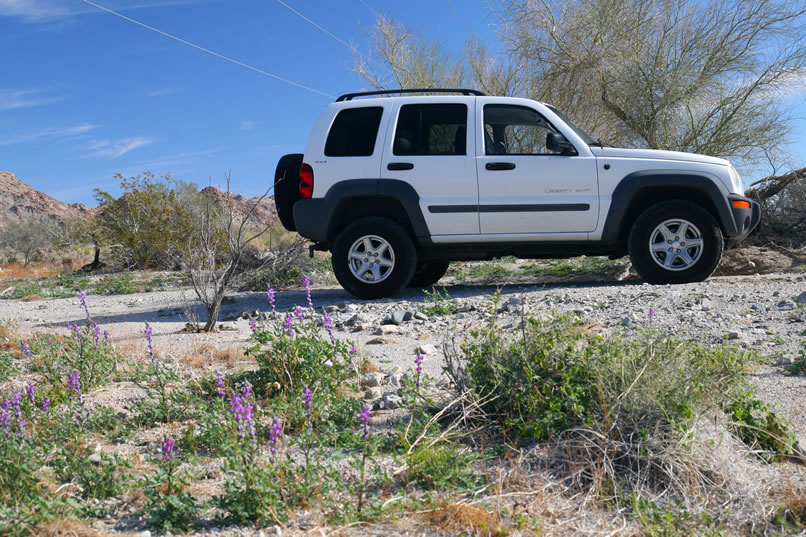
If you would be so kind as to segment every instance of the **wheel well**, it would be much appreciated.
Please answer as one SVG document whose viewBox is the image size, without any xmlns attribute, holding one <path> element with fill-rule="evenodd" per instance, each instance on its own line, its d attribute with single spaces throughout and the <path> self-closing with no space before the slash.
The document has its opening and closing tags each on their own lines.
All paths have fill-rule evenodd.
<svg viewBox="0 0 806 537">
<path fill-rule="evenodd" d="M 415 234 L 410 222 L 408 215 L 403 206 L 397 199 L 385 197 L 372 197 L 368 196 L 351 198 L 341 201 L 332 215 L 328 228 L 328 242 L 332 243 L 336 236 L 351 223 L 360 218 L 372 216 L 387 218 L 396 222 L 400 225 L 414 238 Z"/>
<path fill-rule="evenodd" d="M 693 189 L 682 189 L 678 187 L 670 188 L 657 188 L 640 190 L 632 199 L 621 221 L 618 237 L 620 245 L 626 245 L 631 227 L 638 217 L 649 207 L 659 202 L 676 200 L 683 201 L 688 201 L 699 205 L 708 211 L 714 218 L 724 233 L 721 220 L 714 204 L 706 193 Z"/>
</svg>

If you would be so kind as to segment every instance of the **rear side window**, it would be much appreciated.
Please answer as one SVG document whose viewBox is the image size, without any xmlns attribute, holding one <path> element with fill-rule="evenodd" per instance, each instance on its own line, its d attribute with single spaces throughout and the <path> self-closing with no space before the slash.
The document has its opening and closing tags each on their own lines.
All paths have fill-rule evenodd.
<svg viewBox="0 0 806 537">
<path fill-rule="evenodd" d="M 383 111 L 382 107 L 346 108 L 338 113 L 331 127 L 325 146 L 325 155 L 331 157 L 372 156 Z"/>
<path fill-rule="evenodd" d="M 405 105 L 401 107 L 394 138 L 393 151 L 394 155 L 466 155 L 466 140 L 467 108 L 466 104 L 447 103 L 445 104 L 423 104 Z"/>
</svg>

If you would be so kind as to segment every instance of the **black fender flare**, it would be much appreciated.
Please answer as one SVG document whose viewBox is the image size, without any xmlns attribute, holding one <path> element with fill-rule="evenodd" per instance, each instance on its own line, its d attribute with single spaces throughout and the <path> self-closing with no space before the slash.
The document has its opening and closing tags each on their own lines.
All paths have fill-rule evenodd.
<svg viewBox="0 0 806 537">
<path fill-rule="evenodd" d="M 737 235 L 739 231 L 729 204 L 727 191 L 718 179 L 696 172 L 657 170 L 646 170 L 632 173 L 624 177 L 613 192 L 609 209 L 606 217 L 601 239 L 604 244 L 618 244 L 626 242 L 624 226 L 637 215 L 631 214 L 636 211 L 632 205 L 635 199 L 663 191 L 671 192 L 667 199 L 688 199 L 685 195 L 674 196 L 674 192 L 688 192 L 710 201 L 716 213 L 714 216 L 727 236 Z M 647 207 L 642 207 L 640 213 Z"/>
<path fill-rule="evenodd" d="M 323 198 L 303 199 L 294 204 L 294 219 L 298 232 L 303 236 L 316 242 L 331 243 L 338 231 L 335 218 L 341 211 L 345 210 L 351 200 L 362 198 L 395 200 L 402 206 L 417 241 L 424 245 L 430 244 L 430 234 L 419 204 L 420 199 L 415 189 L 409 184 L 401 180 L 379 178 L 374 179 L 352 179 L 339 181 L 329 189 Z M 384 216 L 382 213 L 375 216 Z"/>
</svg>

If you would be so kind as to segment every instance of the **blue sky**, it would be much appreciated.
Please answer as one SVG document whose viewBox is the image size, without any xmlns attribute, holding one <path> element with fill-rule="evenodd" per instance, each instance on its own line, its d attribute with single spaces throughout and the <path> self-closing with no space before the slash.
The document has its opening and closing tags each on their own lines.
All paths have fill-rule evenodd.
<svg viewBox="0 0 806 537">
<path fill-rule="evenodd" d="M 316 117 L 331 98 L 280 81 L 180 43 L 77 0 L 0 0 L 0 170 L 10 171 L 35 188 L 61 200 L 94 205 L 92 188 L 118 192 L 115 174 L 133 175 L 147 170 L 159 174 L 170 172 L 176 177 L 200 184 L 222 185 L 225 174 L 231 170 L 233 191 L 248 195 L 260 194 L 271 184 L 277 159 L 285 153 L 301 152 Z M 329 95 L 336 95 L 365 88 L 365 82 L 352 72 L 354 61 L 352 51 L 275 0 L 92 0 L 98 4 L 207 49 Z M 370 54 L 368 34 L 378 11 L 390 15 L 429 37 L 438 36 L 448 48 L 460 53 L 470 32 L 494 39 L 494 19 L 486 0 L 354 0 L 324 1 L 282 0 L 292 8 L 365 54 Z M 795 160 L 806 166 L 806 119 L 796 122 Z M 803 93 L 790 98 L 797 116 L 806 118 Z"/>
</svg>

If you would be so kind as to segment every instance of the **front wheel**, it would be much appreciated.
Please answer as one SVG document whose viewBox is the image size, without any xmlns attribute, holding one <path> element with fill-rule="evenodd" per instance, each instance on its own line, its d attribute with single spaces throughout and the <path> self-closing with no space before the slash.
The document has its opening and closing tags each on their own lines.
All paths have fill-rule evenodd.
<svg viewBox="0 0 806 537">
<path fill-rule="evenodd" d="M 699 205 L 691 202 L 674 200 L 659 203 L 648 208 L 633 224 L 628 241 L 628 248 L 631 261 L 638 274 L 647 282 L 657 284 L 677 284 L 703 281 L 711 275 L 720 262 L 724 246 L 724 241 L 720 228 L 710 213 Z"/>
<path fill-rule="evenodd" d="M 427 288 L 437 283 L 446 273 L 450 265 L 450 261 L 434 261 L 417 268 L 412 279 L 407 286 L 410 288 Z"/>
<path fill-rule="evenodd" d="M 344 289 L 358 298 L 371 299 L 391 296 L 398 292 L 410 282 L 414 273 L 416 261 L 416 253 L 414 245 L 407 232 L 397 223 L 388 219 L 377 217 L 366 217 L 355 221 L 338 234 L 332 249 L 332 264 L 335 276 Z"/>
</svg>

